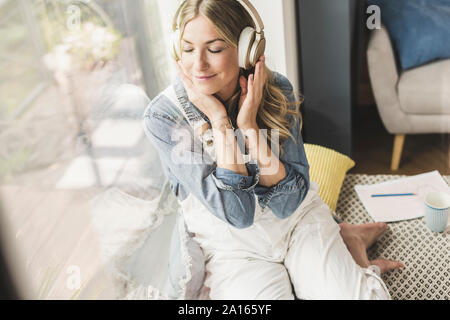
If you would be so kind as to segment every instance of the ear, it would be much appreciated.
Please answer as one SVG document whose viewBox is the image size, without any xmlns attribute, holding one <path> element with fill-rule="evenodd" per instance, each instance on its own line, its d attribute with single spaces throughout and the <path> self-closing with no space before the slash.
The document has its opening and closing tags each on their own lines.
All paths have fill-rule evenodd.
<svg viewBox="0 0 450 320">
<path fill-rule="evenodd" d="M 239 83 L 242 89 L 246 89 L 247 87 L 247 80 L 245 76 L 241 75 L 239 78 Z"/>
<path fill-rule="evenodd" d="M 239 83 L 241 88 L 241 98 L 242 98 L 246 96 L 248 92 L 248 81 L 245 76 L 241 75 L 239 79 Z"/>
</svg>

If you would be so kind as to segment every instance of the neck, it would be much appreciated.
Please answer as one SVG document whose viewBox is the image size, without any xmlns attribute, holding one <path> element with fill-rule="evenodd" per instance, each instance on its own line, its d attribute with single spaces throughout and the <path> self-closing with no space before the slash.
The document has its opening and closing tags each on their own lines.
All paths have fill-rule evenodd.
<svg viewBox="0 0 450 320">
<path fill-rule="evenodd" d="M 233 96 L 240 88 L 239 83 L 236 81 L 234 81 L 229 84 L 233 84 L 233 85 L 228 86 L 215 94 L 213 95 L 220 101 L 225 105 L 228 103 Z"/>
<path fill-rule="evenodd" d="M 222 103 L 226 103 L 237 91 L 240 87 L 239 82 L 240 73 L 232 80 L 221 90 L 215 94 L 214 94 Z"/>
</svg>

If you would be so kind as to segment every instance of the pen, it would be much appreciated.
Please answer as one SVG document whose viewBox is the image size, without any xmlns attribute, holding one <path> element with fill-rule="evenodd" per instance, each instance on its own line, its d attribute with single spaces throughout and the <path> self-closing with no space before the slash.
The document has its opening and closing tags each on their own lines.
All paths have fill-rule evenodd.
<svg viewBox="0 0 450 320">
<path fill-rule="evenodd" d="M 395 196 L 406 196 L 415 195 L 415 193 L 401 193 L 397 194 L 372 194 L 371 197 L 378 197 Z"/>
</svg>

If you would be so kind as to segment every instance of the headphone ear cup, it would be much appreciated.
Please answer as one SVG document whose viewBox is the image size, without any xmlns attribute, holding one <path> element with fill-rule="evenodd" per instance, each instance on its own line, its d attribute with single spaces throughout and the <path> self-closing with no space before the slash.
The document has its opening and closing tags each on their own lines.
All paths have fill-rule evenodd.
<svg viewBox="0 0 450 320">
<path fill-rule="evenodd" d="M 260 57 L 264 54 L 265 49 L 266 41 L 264 37 L 263 36 L 260 40 L 256 40 L 254 41 L 250 50 L 249 57 L 250 64 L 254 66 L 258 61 Z"/>
<path fill-rule="evenodd" d="M 175 60 L 179 60 L 181 58 L 180 41 L 180 33 L 179 28 L 172 33 L 171 39 L 172 45 L 171 43 L 172 50 L 171 54 L 172 56 Z"/>
<path fill-rule="evenodd" d="M 249 58 L 250 51 L 253 45 L 253 43 L 255 36 L 255 30 L 251 27 L 247 27 L 242 30 L 242 31 L 239 38 L 238 48 L 239 62 L 239 66 L 247 70 L 251 68 L 253 66 L 250 61 Z"/>
</svg>

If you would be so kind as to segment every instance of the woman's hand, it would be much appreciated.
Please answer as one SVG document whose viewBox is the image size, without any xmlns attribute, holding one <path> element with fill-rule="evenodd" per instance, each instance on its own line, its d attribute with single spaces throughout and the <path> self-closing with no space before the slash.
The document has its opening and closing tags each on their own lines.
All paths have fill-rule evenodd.
<svg viewBox="0 0 450 320">
<path fill-rule="evenodd" d="M 239 128 L 243 129 L 252 128 L 257 129 L 256 117 L 262 98 L 264 85 L 266 80 L 265 65 L 265 57 L 263 54 L 260 58 L 255 67 L 255 73 L 250 75 L 248 80 L 243 76 L 240 77 L 239 81 L 242 91 L 239 103 L 239 111 L 236 123 Z"/>
<path fill-rule="evenodd" d="M 189 100 L 207 116 L 211 123 L 218 119 L 228 116 L 226 110 L 224 106 L 215 96 L 203 94 L 197 91 L 192 81 L 187 75 L 184 71 L 183 67 L 180 61 L 174 63 L 175 64 L 179 75 L 183 83 L 185 88 L 188 95 Z"/>
</svg>

